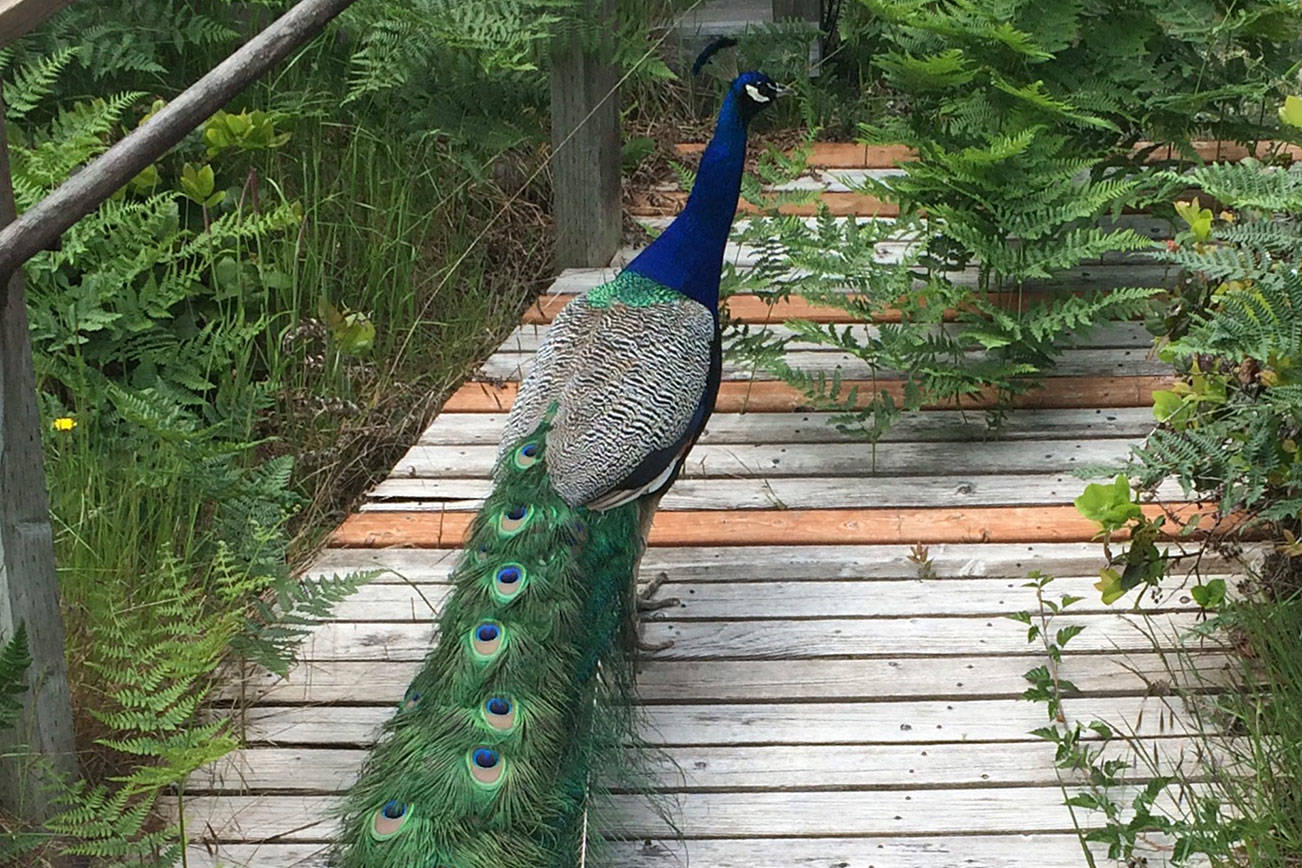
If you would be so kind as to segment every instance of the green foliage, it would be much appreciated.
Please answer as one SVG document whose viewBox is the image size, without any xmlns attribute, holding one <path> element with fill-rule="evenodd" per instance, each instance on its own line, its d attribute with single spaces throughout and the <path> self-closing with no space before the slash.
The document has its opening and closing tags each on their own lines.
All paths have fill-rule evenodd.
<svg viewBox="0 0 1302 868">
<path fill-rule="evenodd" d="M 901 325 L 881 324 L 866 342 L 859 333 L 791 322 L 800 340 L 854 353 L 876 373 L 903 377 L 902 402 L 882 394 L 862 396 L 843 389 L 836 379 L 792 369 L 782 358 L 787 341 L 741 333 L 736 351 L 804 391 L 819 406 L 840 410 L 835 422 L 879 435 L 902 408 L 955 403 L 989 389 L 1002 403 L 1032 388 L 1051 369 L 1061 342 L 1100 321 L 1141 311 L 1144 289 L 1127 289 L 1083 299 L 1056 293 L 1014 314 L 991 294 L 1022 291 L 1044 280 L 1070 285 L 1063 272 L 1085 262 L 1154 248 L 1148 240 L 1110 218 L 1125 209 L 1162 200 L 1180 181 L 1173 175 L 1148 175 L 1132 149 L 1139 141 L 1172 142 L 1182 154 L 1192 154 L 1192 138 L 1210 133 L 1236 139 L 1291 136 L 1264 110 L 1292 68 L 1290 36 L 1302 22 L 1302 10 L 1277 0 L 1241 4 L 1195 3 L 1173 10 L 1161 2 L 1081 4 L 1023 0 L 999 3 L 866 0 L 843 20 L 837 57 L 829 62 L 835 80 L 882 81 L 874 112 L 855 117 L 859 135 L 870 143 L 903 143 L 918 154 L 902 165 L 903 176 L 865 182 L 864 192 L 899 203 L 902 216 L 892 224 L 839 231 L 828 223 L 760 222 L 742 240 L 778 236 L 790 253 L 768 246 L 754 282 L 732 282 L 734 291 L 779 278 L 776 296 L 793 293 L 867 317 L 898 309 Z M 873 250 L 910 241 L 895 263 Z M 1279 178 L 1257 194 L 1261 203 L 1283 194 Z M 1202 228 L 1211 215 L 1192 203 L 1190 214 Z M 955 327 L 943 326 L 941 311 L 957 310 Z M 1291 27 L 1275 34 L 1266 24 Z"/>
<path fill-rule="evenodd" d="M 1297 273 L 1302 241 L 1296 218 L 1302 214 L 1302 170 L 1272 168 L 1247 159 L 1239 164 L 1205 166 L 1190 173 L 1191 182 L 1234 209 L 1202 228 L 1184 233 L 1168 258 L 1184 267 L 1190 278 L 1178 288 L 1167 315 L 1157 325 L 1167 327 L 1173 339 L 1163 353 L 1187 374 L 1173 389 L 1155 394 L 1155 415 L 1161 425 L 1133 455 L 1141 485 L 1151 487 L 1169 476 L 1179 480 L 1185 490 L 1215 497 L 1222 515 L 1243 511 L 1252 523 L 1280 522 L 1292 532 L 1302 508 L 1302 461 L 1298 457 L 1297 442 L 1302 422 L 1302 282 Z"/>
<path fill-rule="evenodd" d="M 1244 528 L 1266 536 L 1275 545 L 1262 570 L 1248 570 L 1234 597 L 1224 578 L 1196 576 L 1189 595 L 1213 616 L 1197 633 L 1229 637 L 1251 651 L 1231 690 L 1199 674 L 1200 659 L 1180 654 L 1173 680 L 1194 680 L 1183 706 L 1195 716 L 1204 755 L 1218 758 L 1199 767 L 1204 790 L 1175 817 L 1161 819 L 1176 838 L 1173 856 L 1178 864 L 1203 855 L 1216 864 L 1264 866 L 1284 864 L 1302 841 L 1294 779 L 1302 767 L 1302 756 L 1294 749 L 1302 678 L 1297 662 L 1299 517 L 1302 513 L 1302 465 L 1296 444 L 1302 428 L 1302 282 L 1297 271 L 1302 245 L 1302 173 L 1250 160 L 1205 166 L 1169 178 L 1183 186 L 1195 186 L 1227 208 L 1217 214 L 1196 202 L 1177 203 L 1175 211 L 1185 223 L 1165 257 L 1184 269 L 1184 278 L 1149 325 L 1167 339 L 1161 353 L 1184 375 L 1172 388 L 1154 394 L 1155 430 L 1132 453 L 1129 471 L 1139 489 L 1152 491 L 1167 478 L 1177 480 L 1186 493 L 1218 506 L 1210 522 L 1188 521 L 1176 534 L 1185 548 L 1194 531 L 1205 532 L 1208 540 L 1176 556 L 1157 551 L 1164 520 L 1119 513 L 1131 540 L 1116 550 L 1104 547 L 1109 563 L 1100 573 L 1103 602 L 1111 603 L 1133 588 L 1155 586 L 1179 559 L 1233 552 L 1233 540 Z M 1118 828 L 1108 840 L 1111 854 L 1124 853 L 1127 840 Z M 1112 504 L 1131 499 L 1119 476 Z M 1090 486 L 1095 501 L 1103 487 Z"/>
<path fill-rule="evenodd" d="M 50 430 L 46 462 L 77 704 L 94 723 L 82 737 L 94 743 L 96 776 L 50 795 L 59 811 L 41 830 L 17 829 L 0 844 L 6 858 L 20 858 L 55 838 L 62 853 L 93 858 L 96 865 L 172 865 L 180 851 L 180 832 L 152 815 L 157 794 L 182 786 L 187 775 L 239 745 L 231 722 L 201 713 L 223 662 L 246 654 L 284 673 L 307 624 L 362 580 L 355 576 L 297 586 L 286 563 L 286 522 L 302 500 L 292 492 L 288 456 L 259 462 L 256 420 L 272 399 L 256 340 L 268 330 L 271 294 L 286 277 L 272 251 L 290 247 L 302 218 L 298 204 L 277 198 L 263 206 L 224 186 L 232 156 L 285 144 L 264 116 L 227 115 L 217 120 L 235 138 L 216 142 L 215 163 L 162 162 L 151 184 L 132 184 L 64 234 L 60 247 L 31 259 L 25 273 L 39 394 L 46 416 L 72 420 Z M 57 84 L 78 50 L 68 49 L 9 68 L 23 97 L 10 104 L 11 159 L 19 208 L 28 207 L 120 135 L 140 97 L 135 93 L 74 103 L 57 99 Z M 12 642 L 0 658 L 0 712 L 9 712 L 19 658 Z"/>
<path fill-rule="evenodd" d="M 1043 705 L 1048 723 L 1030 733 L 1054 745 L 1054 763 L 1061 793 L 1081 839 L 1084 863 L 1092 868 L 1098 863 L 1088 844 L 1104 845 L 1107 858 L 1129 864 L 1141 862 L 1148 835 L 1159 834 L 1175 839 L 1173 863 L 1184 864 L 1195 855 L 1209 856 L 1225 865 L 1242 839 L 1242 823 L 1223 812 L 1218 797 L 1186 787 L 1149 749 L 1104 720 L 1070 719 L 1064 711 L 1063 698 L 1079 693 L 1077 686 L 1059 675 L 1065 647 L 1086 628 L 1078 624 L 1057 627 L 1055 622 L 1082 598 L 1066 594 L 1055 601 L 1046 594 L 1055 577 L 1033 571 L 1024 587 L 1035 589 L 1037 608 L 1008 616 L 1028 627 L 1027 642 L 1041 647 L 1047 662 L 1024 673 L 1030 685 L 1021 698 Z M 1171 816 L 1158 800 L 1178 792 L 1187 806 L 1183 815 Z"/>
<path fill-rule="evenodd" d="M 245 111 L 233 115 L 220 109 L 210 118 L 205 126 L 203 136 L 209 159 L 230 148 L 246 151 L 273 149 L 281 147 L 289 141 L 290 133 L 276 132 L 274 119 L 263 110 Z"/>
<path fill-rule="evenodd" d="M 919 244 L 900 240 L 926 237 L 931 228 L 924 218 L 914 216 L 892 221 L 847 222 L 825 215 L 810 223 L 798 218 L 776 217 L 753 220 L 737 239 L 759 247 L 755 268 L 747 274 L 729 272 L 726 286 L 730 292 L 753 291 L 774 302 L 796 294 L 820 305 L 840 308 L 860 320 L 877 320 L 869 330 L 801 321 L 788 322 L 792 336 L 777 338 L 770 332 L 734 323 L 730 330 L 730 352 L 772 371 L 804 392 L 815 406 L 834 411 L 833 424 L 880 437 L 901 413 L 934 404 L 961 406 L 962 401 L 980 396 L 992 386 L 1005 401 L 1034 387 L 1034 376 L 1050 365 L 1066 335 L 1083 336 L 1097 322 L 1127 317 L 1146 309 L 1151 288 L 1127 288 L 1105 293 L 1045 297 L 1020 302 L 1020 310 L 1010 309 L 1008 298 L 978 291 L 948 278 Z M 902 388 L 900 399 L 885 390 L 861 394 L 856 387 L 846 387 L 837 375 L 804 372 L 785 361 L 786 348 L 795 341 L 836 348 L 865 361 L 874 376 L 900 379 Z"/>
<path fill-rule="evenodd" d="M 1125 475 L 1118 475 L 1112 484 L 1087 484 L 1085 491 L 1075 499 L 1074 504 L 1077 510 L 1088 519 L 1099 523 L 1102 532 L 1109 533 L 1126 525 L 1130 520 L 1140 518 L 1142 514 L 1139 504 L 1133 500 L 1129 480 Z"/>
<path fill-rule="evenodd" d="M 27 690 L 24 678 L 27 668 L 31 665 L 32 661 L 29 651 L 25 624 L 19 623 L 12 636 L 5 643 L 0 653 L 0 732 L 15 725 L 23 703 L 18 697 Z"/>
</svg>

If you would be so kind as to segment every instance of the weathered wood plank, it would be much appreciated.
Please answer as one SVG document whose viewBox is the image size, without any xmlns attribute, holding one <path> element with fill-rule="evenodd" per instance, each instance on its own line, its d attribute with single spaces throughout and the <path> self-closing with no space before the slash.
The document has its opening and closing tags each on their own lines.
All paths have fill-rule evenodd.
<svg viewBox="0 0 1302 868">
<path fill-rule="evenodd" d="M 807 216 L 817 215 L 822 209 L 834 216 L 860 216 L 891 217 L 899 214 L 899 204 L 872 195 L 856 192 L 824 192 L 813 202 L 783 203 L 777 206 L 777 211 L 781 214 Z M 635 201 L 629 208 L 629 213 L 636 216 L 675 214 L 681 211 L 687 199 L 687 194 L 680 191 L 663 191 L 657 193 L 657 202 L 653 205 Z M 766 205 L 757 205 L 743 198 L 738 203 L 737 214 L 759 214 L 769 209 Z"/>
<path fill-rule="evenodd" d="M 1092 330 L 1063 338 L 1062 345 L 1098 349 L 1150 349 L 1155 339 L 1142 322 L 1113 321 L 1101 324 Z M 536 351 L 550 329 L 550 324 L 521 324 L 498 346 L 497 353 L 523 353 Z M 786 347 L 792 351 L 819 351 L 824 346 L 807 340 L 797 340 L 798 333 L 786 325 L 776 324 L 751 329 L 751 334 L 767 333 L 775 338 L 792 339 Z M 876 339 L 882 333 L 878 325 L 853 324 L 845 328 L 861 343 Z M 951 323 L 945 323 L 928 330 L 933 334 L 957 334 L 964 327 Z M 725 334 L 725 354 L 731 337 Z"/>
<path fill-rule="evenodd" d="M 1021 737 L 1029 743 L 1038 741 L 1028 733 L 1046 722 L 1043 706 L 1023 700 L 948 700 L 750 704 L 646 705 L 638 733 L 652 746 L 687 746 L 767 744 L 798 745 L 862 743 L 889 744 L 924 744 L 946 741 L 1008 741 Z M 246 741 L 250 746 L 273 745 L 369 746 L 397 705 L 385 706 L 331 706 L 327 711 L 320 707 L 259 705 L 248 710 L 244 718 Z M 1063 701 L 1068 720 L 1105 720 L 1123 732 L 1139 736 L 1178 736 L 1194 734 L 1191 725 L 1168 709 L 1166 697 L 1091 697 Z"/>
<path fill-rule="evenodd" d="M 945 542 L 1067 542 L 1094 539 L 1098 526 L 1069 506 L 1001 507 L 784 510 L 685 510 L 660 512 L 655 517 L 648 536 L 648 546 L 759 545 L 783 545 L 929 544 Z M 333 546 L 457 548 L 464 542 L 475 514 L 467 512 L 411 512 L 353 513 L 329 539 Z M 1166 526 L 1172 534 L 1197 514 L 1204 528 L 1212 527 L 1215 513 L 1196 504 L 1177 504 L 1164 508 L 1147 503 L 1141 507 L 1146 516 L 1168 515 L 1177 521 Z M 1231 530 L 1234 524 L 1221 523 L 1221 530 Z M 1114 538 L 1125 538 L 1122 530 Z"/>
<path fill-rule="evenodd" d="M 1008 474 L 1001 475 L 883 478 L 874 479 L 871 485 L 848 484 L 844 477 L 772 477 L 753 479 L 685 479 L 678 481 L 660 503 L 659 510 L 790 509 L 818 509 L 833 503 L 846 508 L 1000 506 L 1071 503 L 1083 490 L 1085 481 L 1065 474 Z M 492 487 L 487 476 L 470 479 L 393 478 L 374 488 L 360 510 L 370 512 L 426 510 L 478 510 Z M 1183 498 L 1181 486 L 1173 479 L 1158 487 L 1158 500 L 1175 501 Z"/>
<path fill-rule="evenodd" d="M 812 303 L 800 297 L 777 299 L 749 293 L 739 293 L 724 299 L 723 306 L 733 321 L 748 324 L 777 324 L 793 319 L 804 319 L 821 323 L 852 323 L 860 320 L 840 307 Z M 573 300 L 574 295 L 613 277 L 615 270 L 604 270 L 589 277 L 583 277 L 578 286 L 567 294 L 542 295 L 522 314 L 522 324 L 549 324 L 563 307 Z M 1029 289 L 1021 293 L 990 293 L 989 300 L 998 307 L 1009 310 L 1023 309 L 1051 294 L 1059 296 L 1063 293 Z M 900 311 L 887 308 L 878 310 L 872 316 L 873 323 L 901 322 Z M 947 322 L 957 319 L 957 311 L 947 310 L 941 314 Z M 563 289 L 562 282 L 572 279 L 567 271 L 553 287 Z M 856 297 L 851 294 L 846 296 L 848 302 Z"/>
<path fill-rule="evenodd" d="M 723 262 L 742 269 L 756 266 L 763 254 L 762 248 L 749 240 L 741 240 L 749 234 L 750 217 L 742 217 L 735 222 L 733 236 L 725 245 Z M 1155 240 L 1165 240 L 1173 237 L 1175 230 L 1170 222 L 1159 217 L 1142 214 L 1129 214 L 1099 221 L 1104 229 L 1127 228 Z M 875 243 L 875 252 L 880 262 L 900 262 L 919 241 L 919 234 L 896 231 Z M 1088 266 L 1109 263 L 1152 263 L 1151 251 L 1109 251 L 1100 256 L 1083 259 L 1080 264 Z M 845 182 L 860 183 L 867 175 L 854 172 L 837 171 L 819 173 L 822 180 L 834 189 L 849 189 Z M 657 234 L 671 222 L 672 216 L 638 218 L 638 222 L 650 232 Z M 610 263 L 611 267 L 624 267 L 641 250 L 637 247 L 625 246 L 620 249 Z M 875 217 L 841 217 L 835 222 L 848 222 L 852 220 L 861 226 L 880 222 Z M 804 218 L 800 221 L 813 230 L 818 224 L 816 218 Z M 807 189 L 813 179 L 806 176 L 800 184 Z"/>
<path fill-rule="evenodd" d="M 1022 292 L 1059 295 L 1131 286 L 1170 287 L 1178 273 L 1171 265 L 1149 262 L 1108 262 L 1080 265 L 1059 271 L 1052 280 L 1027 280 L 1022 287 Z M 612 279 L 619 269 L 607 268 L 569 269 L 562 272 L 547 291 L 554 295 L 577 295 Z M 980 281 L 980 271 L 974 267 L 946 273 L 946 278 L 955 286 L 977 288 Z M 849 200 L 859 198 L 861 193 L 829 194 Z M 807 271 L 793 270 L 787 276 L 805 275 Z M 853 287 L 841 287 L 846 294 L 854 294 Z M 1016 292 L 1006 294 L 1010 301 L 1016 301 Z M 742 262 L 737 266 L 744 271 L 749 267 Z M 780 279 L 775 278 L 775 288 Z"/>
<path fill-rule="evenodd" d="M 916 156 L 912 150 L 902 145 L 866 146 L 858 143 L 814 142 L 811 147 L 807 165 L 821 167 L 860 168 L 885 168 L 894 166 L 900 162 L 911 160 Z M 1262 142 L 1247 146 L 1237 143 L 1212 140 L 1195 140 L 1190 143 L 1200 158 L 1206 161 L 1238 161 L 1247 156 L 1262 155 L 1279 146 L 1284 154 L 1296 160 L 1302 158 L 1302 148 L 1289 144 L 1281 146 L 1273 142 Z M 1170 146 L 1152 152 L 1151 161 L 1181 159 L 1181 155 Z M 681 143 L 675 146 L 678 153 L 684 156 L 700 154 L 704 149 L 704 143 Z M 1153 142 L 1137 142 L 1132 151 L 1137 154 L 1152 147 Z"/>
<path fill-rule="evenodd" d="M 745 620 L 741 621 L 649 621 L 642 628 L 648 643 L 674 642 L 671 647 L 654 655 L 657 660 L 722 658 L 734 660 L 898 655 L 904 653 L 922 656 L 1019 654 L 1027 651 L 1026 628 L 1000 615 L 970 617 L 896 617 Z M 396 661 L 423 659 L 436 633 L 432 622 L 389 622 L 325 622 L 306 639 L 304 654 L 315 660 Z M 1158 612 L 1145 617 L 1111 614 L 1062 616 L 1055 625 L 1075 624 L 1087 628 L 1071 645 L 1081 652 L 1097 651 L 1140 652 L 1153 650 L 1153 642 L 1143 629 L 1152 629 L 1175 644 L 1175 637 L 1199 623 L 1201 616 L 1191 611 Z"/>
<path fill-rule="evenodd" d="M 1052 369 L 1057 377 L 1160 376 L 1172 370 L 1169 364 L 1150 358 L 1148 349 L 1104 348 L 1069 348 L 1061 351 Z M 839 376 L 850 379 L 870 379 L 875 375 L 880 380 L 895 380 L 904 378 L 905 372 L 883 368 L 875 370 L 867 363 L 852 353 L 830 350 L 794 351 L 784 354 L 784 361 L 794 369 L 810 375 Z M 478 376 L 492 380 L 519 381 L 532 370 L 535 357 L 532 352 L 497 352 L 488 357 L 478 369 Z M 779 378 L 772 371 L 749 362 L 724 356 L 722 376 L 725 381 L 772 381 Z M 964 355 L 973 364 L 984 357 L 984 353 L 971 352 Z"/>
<path fill-rule="evenodd" d="M 696 445 L 683 463 L 683 479 L 811 477 L 842 477 L 847 487 L 854 484 L 848 480 L 875 477 L 931 476 L 940 468 L 955 476 L 982 476 L 1059 472 L 1079 467 L 1121 466 L 1136 440 L 1116 438 L 1089 440 L 1047 439 L 1028 442 L 1013 450 L 998 441 L 969 442 L 958 445 L 946 442 L 899 442 L 880 444 L 875 448 L 859 443 L 816 443 Z M 447 478 L 488 477 L 496 460 L 497 446 L 435 446 L 415 445 L 394 465 L 390 478 Z"/>
<path fill-rule="evenodd" d="M 1054 763 L 1055 746 L 1047 742 L 1006 742 L 863 745 L 859 744 L 707 747 L 670 747 L 647 765 L 647 784 L 662 791 L 728 790 L 738 792 L 765 790 L 793 792 L 836 788 L 990 786 L 1049 786 L 1059 779 Z M 236 751 L 189 776 L 185 787 L 191 795 L 264 792 L 329 794 L 342 793 L 354 782 L 368 752 L 361 748 L 305 747 L 257 747 Z M 1160 774 L 1191 770 L 1203 745 L 1195 739 L 1175 736 L 1114 743 L 1104 748 L 1100 758 L 1127 760 L 1126 778 L 1138 783 Z M 1141 766 L 1135 750 L 1153 760 L 1154 767 Z M 1062 774 L 1067 781 L 1085 782 L 1069 771 Z"/>
<path fill-rule="evenodd" d="M 730 582 L 739 580 L 918 579 L 920 568 L 907 544 L 885 545 L 741 545 L 726 547 L 651 548 L 644 554 L 639 575 L 645 581 L 664 571 L 677 581 Z M 1096 542 L 1008 543 L 939 543 L 928 546 L 926 554 L 936 581 L 967 577 L 1024 578 L 1031 569 L 1062 576 L 1095 574 L 1105 561 L 1100 547 Z M 380 571 L 373 582 L 429 582 L 446 580 L 460 554 L 456 550 L 325 548 L 306 574 L 316 577 L 370 570 Z M 1202 561 L 1203 569 L 1215 573 L 1235 573 L 1240 565 L 1212 555 Z M 1245 555 L 1251 565 L 1265 554 L 1261 547 L 1250 547 Z M 1179 547 L 1172 545 L 1162 549 L 1171 557 L 1178 555 Z"/>
<path fill-rule="evenodd" d="M 656 593 L 657 600 L 677 600 L 678 604 L 655 613 L 652 620 L 723 620 L 805 618 L 994 615 L 1036 608 L 1036 595 L 1023 578 L 945 580 L 943 584 L 933 580 L 750 581 L 743 576 L 738 582 L 665 582 Z M 428 622 L 451 591 L 447 583 L 377 584 L 364 585 L 358 592 L 336 606 L 328 620 L 358 622 Z M 1053 585 L 1053 595 L 1070 594 L 1083 599 L 1072 607 L 1079 614 L 1115 612 L 1114 607 L 1103 605 L 1095 588 L 1098 576 L 1057 578 Z M 1197 609 L 1179 576 L 1164 581 L 1159 596 L 1161 609 Z M 1234 576 L 1218 577 L 1208 572 L 1203 579 L 1224 578 L 1233 589 Z M 1153 607 L 1146 597 L 1145 608 Z"/>
<path fill-rule="evenodd" d="M 885 656 L 873 658 L 823 658 L 799 660 L 757 660 L 643 661 L 638 664 L 639 700 L 652 704 L 687 702 L 850 700 L 865 701 L 935 698 L 1017 699 L 1026 688 L 1025 672 L 1044 663 L 1043 655 L 1025 654 L 1002 656 L 961 655 L 938 657 Z M 222 689 L 222 701 L 250 700 L 273 705 L 373 704 L 393 709 L 420 667 L 420 661 L 320 661 L 307 656 L 290 670 L 287 680 L 261 669 L 242 685 L 232 682 Z M 1178 679 L 1178 657 L 1140 651 L 1122 658 L 1105 652 L 1085 653 L 1074 650 L 1065 655 L 1060 675 L 1075 684 L 1082 694 L 1144 695 Z M 1220 684 L 1239 669 L 1237 661 L 1218 652 L 1192 652 L 1207 685 Z"/>
<path fill-rule="evenodd" d="M 1120 408 L 1026 409 L 1008 416 L 997 429 L 989 429 L 980 413 L 936 410 L 905 414 L 878 440 L 882 444 L 902 441 L 1073 440 L 1116 438 L 1142 438 L 1153 428 L 1154 418 L 1150 407 L 1126 407 Z M 862 432 L 838 430 L 831 422 L 833 414 L 813 412 L 795 413 L 751 413 L 714 413 L 698 442 L 704 445 L 767 443 L 869 442 Z M 507 417 L 506 413 L 444 413 L 435 418 L 417 441 L 425 446 L 470 445 L 497 445 Z"/>
<path fill-rule="evenodd" d="M 1013 408 L 1074 408 L 1151 407 L 1154 390 L 1170 388 L 1175 378 L 1168 376 L 1080 377 L 1048 376 L 1037 389 L 1012 399 Z M 811 400 L 802 392 L 783 383 L 770 381 L 722 382 L 714 409 L 722 413 L 799 411 L 811 408 Z M 468 381 L 450 396 L 442 409 L 447 412 L 499 412 L 510 409 L 519 384 Z M 864 406 L 877 393 L 892 395 L 898 403 L 903 397 L 902 383 L 895 381 L 851 380 L 843 380 L 841 396 L 848 396 L 852 390 L 858 393 L 857 406 Z M 964 398 L 957 403 L 960 408 L 987 409 L 997 405 L 994 393 L 987 389 L 977 396 Z M 954 403 L 948 401 L 945 405 L 927 404 L 922 409 L 954 409 Z"/>
<path fill-rule="evenodd" d="M 11 726 L 0 728 L 0 808 L 28 820 L 42 822 L 53 808 L 46 792 L 62 777 L 76 777 L 78 765 L 65 650 L 65 633 L 60 604 L 44 467 L 43 428 L 36 393 L 26 294 L 22 271 L 0 272 L 0 645 L 9 642 L 22 627 L 27 635 L 25 649 L 32 661 L 23 680 L 28 687 L 12 699 L 19 705 Z M 0 98 L 0 226 L 12 226 L 16 216 L 4 119 L 4 102 Z M 39 14 L 30 1 L 21 7 L 12 3 L 0 9 L 11 14 L 6 26 L 14 27 L 19 13 Z"/>
<path fill-rule="evenodd" d="M 932 835 L 926 837 L 746 838 L 693 839 L 689 842 L 650 839 L 609 843 L 602 850 L 609 855 L 608 868 L 680 868 L 691 865 L 713 868 L 1081 868 L 1083 851 L 1075 834 L 977 835 L 955 836 Z M 264 844 L 224 843 L 189 848 L 188 863 L 192 868 L 326 868 L 326 847 L 321 844 Z M 1155 857 L 1149 857 L 1148 868 L 1166 864 Z"/>
<path fill-rule="evenodd" d="M 799 835 L 804 836 L 844 835 L 848 830 L 865 837 L 877 835 L 958 835 L 979 829 L 986 833 L 1071 832 L 1072 816 L 1062 804 L 1062 791 L 1055 787 L 965 788 L 946 790 L 887 790 L 812 792 L 795 799 L 785 793 L 693 793 L 680 796 L 674 813 L 686 837 Z M 337 803 L 334 796 L 200 796 L 185 800 L 187 827 L 204 830 L 205 841 L 261 841 L 275 836 L 278 843 L 327 842 L 336 826 L 329 818 Z M 664 822 L 639 796 L 616 796 L 612 810 L 619 818 L 613 832 L 635 838 L 666 836 Z M 1134 794 L 1122 787 L 1114 797 L 1125 802 Z"/>
</svg>

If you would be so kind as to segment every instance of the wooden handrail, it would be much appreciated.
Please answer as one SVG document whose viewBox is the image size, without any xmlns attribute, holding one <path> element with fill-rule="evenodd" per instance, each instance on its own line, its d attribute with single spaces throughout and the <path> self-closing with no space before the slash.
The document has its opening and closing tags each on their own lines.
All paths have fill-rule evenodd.
<svg viewBox="0 0 1302 868">
<path fill-rule="evenodd" d="M 68 228 L 108 199 L 113 193 L 146 168 L 264 72 L 321 31 L 327 23 L 356 0 L 303 0 L 179 95 L 144 124 L 124 137 L 0 232 L 0 292 L 0 309 L 7 297 L 8 276 L 39 251 L 52 245 Z"/>
<path fill-rule="evenodd" d="M 6 45 L 13 41 L 38 25 L 50 16 L 71 4 L 74 0 L 0 0 L 0 45 Z"/>
</svg>

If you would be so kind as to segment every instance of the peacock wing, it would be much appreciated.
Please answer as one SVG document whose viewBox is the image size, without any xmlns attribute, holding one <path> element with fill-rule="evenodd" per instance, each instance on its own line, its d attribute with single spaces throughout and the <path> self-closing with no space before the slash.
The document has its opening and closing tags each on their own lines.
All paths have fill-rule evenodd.
<svg viewBox="0 0 1302 868">
<path fill-rule="evenodd" d="M 548 472 L 556 492 L 571 505 L 594 504 L 634 476 L 651 479 L 678 461 L 677 447 L 685 443 L 707 387 L 715 328 L 714 318 L 704 306 L 687 298 L 638 306 L 615 303 L 599 308 L 579 299 L 559 315 L 518 398 L 503 442 L 511 443 L 534 428 L 549 408 L 555 407 L 546 447 Z M 622 501 L 619 497 L 598 504 L 604 508 Z"/>
</svg>

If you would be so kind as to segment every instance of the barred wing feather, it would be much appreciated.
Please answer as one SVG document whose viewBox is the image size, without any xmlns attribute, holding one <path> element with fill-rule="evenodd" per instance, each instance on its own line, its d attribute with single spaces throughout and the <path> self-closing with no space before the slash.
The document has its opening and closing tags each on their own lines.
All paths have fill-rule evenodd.
<svg viewBox="0 0 1302 868">
<path fill-rule="evenodd" d="M 652 457 L 684 442 L 707 386 L 715 327 L 713 316 L 705 307 L 690 299 L 639 306 L 594 307 L 581 297 L 561 311 L 537 354 L 534 367 L 523 382 L 502 438 L 509 445 L 536 428 L 553 404 L 555 411 L 547 440 L 548 474 L 556 491 L 570 505 L 587 504 L 604 508 L 620 503 L 625 498 L 607 496 Z M 676 456 L 662 468 L 667 472 Z"/>
</svg>

